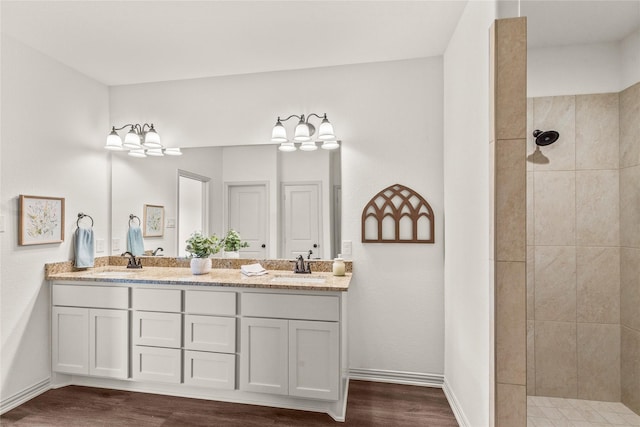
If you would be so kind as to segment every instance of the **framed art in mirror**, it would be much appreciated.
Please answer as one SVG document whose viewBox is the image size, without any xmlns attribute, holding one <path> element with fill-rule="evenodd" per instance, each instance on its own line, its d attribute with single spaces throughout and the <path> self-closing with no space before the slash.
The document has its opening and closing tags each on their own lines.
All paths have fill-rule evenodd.
<svg viewBox="0 0 640 427">
<path fill-rule="evenodd" d="M 162 237 L 164 233 L 164 206 L 158 205 L 154 205 L 144 204 L 143 227 L 143 237 Z"/>
</svg>

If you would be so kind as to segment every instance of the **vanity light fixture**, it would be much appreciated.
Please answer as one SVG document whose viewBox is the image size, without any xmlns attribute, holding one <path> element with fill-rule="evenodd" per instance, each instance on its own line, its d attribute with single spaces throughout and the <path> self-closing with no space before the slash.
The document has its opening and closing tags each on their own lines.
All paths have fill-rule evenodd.
<svg viewBox="0 0 640 427">
<path fill-rule="evenodd" d="M 299 149 L 303 151 L 316 151 L 318 147 L 313 139 L 316 129 L 314 125 L 308 122 L 311 117 L 316 117 L 322 120 L 318 129 L 318 142 L 322 142 L 321 148 L 331 150 L 339 147 L 339 142 L 336 138 L 332 124 L 328 121 L 326 113 L 321 116 L 315 113 L 307 115 L 291 115 L 283 119 L 278 116 L 277 121 L 272 130 L 272 135 L 271 142 L 280 143 L 279 150 L 286 152 L 297 151 L 296 143 L 300 143 Z M 286 129 L 282 123 L 294 118 L 299 119 L 294 131 L 293 141 L 288 141 Z"/>
<path fill-rule="evenodd" d="M 171 155 L 176 156 L 183 155 L 179 148 L 164 148 L 161 143 L 160 137 L 152 124 L 143 123 L 145 124 L 127 124 L 119 128 L 113 127 L 107 138 L 105 149 L 113 151 L 120 151 L 129 150 L 129 155 L 133 157 L 139 157 Z M 129 126 L 129 130 L 126 134 L 123 141 L 117 131 L 125 129 Z"/>
</svg>

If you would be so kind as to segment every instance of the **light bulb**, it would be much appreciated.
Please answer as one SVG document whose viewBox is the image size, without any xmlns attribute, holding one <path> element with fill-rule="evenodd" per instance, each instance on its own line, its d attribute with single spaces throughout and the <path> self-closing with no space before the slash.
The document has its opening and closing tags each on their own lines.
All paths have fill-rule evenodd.
<svg viewBox="0 0 640 427">
<path fill-rule="evenodd" d="M 125 136 L 125 137 L 123 145 L 125 148 L 135 149 L 139 149 L 141 148 L 140 141 L 140 137 L 136 131 L 135 130 L 133 126 L 132 126 L 130 130 Z"/>
<path fill-rule="evenodd" d="M 129 151 L 128 155 L 134 157 L 139 158 L 143 158 L 147 157 L 144 149 L 134 149 Z"/>
<path fill-rule="evenodd" d="M 281 151 L 286 152 L 291 152 L 296 151 L 296 148 L 293 142 L 282 142 L 279 147 L 278 149 Z"/>
<path fill-rule="evenodd" d="M 300 150 L 305 151 L 313 151 L 317 150 L 318 147 L 314 141 L 306 141 L 302 143 L 300 147 Z"/>
<path fill-rule="evenodd" d="M 146 133 L 145 132 L 143 145 L 148 148 L 162 148 L 160 138 L 158 134 L 155 130 L 152 124 L 150 128 Z"/>
<path fill-rule="evenodd" d="M 180 149 L 181 148 L 165 148 L 164 153 L 165 155 L 174 156 L 180 156 L 183 154 Z"/>
<path fill-rule="evenodd" d="M 327 150 L 331 150 L 339 148 L 339 142 L 336 140 L 327 140 L 322 142 L 321 148 Z"/>
<path fill-rule="evenodd" d="M 326 119 L 326 113 L 319 127 L 318 134 L 318 138 L 321 140 L 334 140 L 335 138 L 334 130 L 332 124 Z"/>
<path fill-rule="evenodd" d="M 278 117 L 277 123 L 274 126 L 272 132 L 272 136 L 271 141 L 277 143 L 283 143 L 288 141 L 286 133 L 286 130 L 279 119 Z"/>
<path fill-rule="evenodd" d="M 115 128 L 112 128 L 112 130 L 108 136 L 107 139 L 106 144 L 104 148 L 108 150 L 119 151 L 123 150 L 122 141 L 120 137 L 115 130 Z"/>
</svg>

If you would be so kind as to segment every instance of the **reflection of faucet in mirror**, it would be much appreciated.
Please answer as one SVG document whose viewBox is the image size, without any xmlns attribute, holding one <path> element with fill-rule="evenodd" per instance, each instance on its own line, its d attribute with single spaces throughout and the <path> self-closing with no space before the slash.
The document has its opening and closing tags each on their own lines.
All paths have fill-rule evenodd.
<svg viewBox="0 0 640 427">
<path fill-rule="evenodd" d="M 140 259 L 135 257 L 131 252 L 128 251 L 121 254 L 121 256 L 123 256 L 128 255 L 129 257 L 127 268 L 130 268 L 141 269 L 142 267 Z"/>
<path fill-rule="evenodd" d="M 158 252 L 161 251 L 163 252 L 165 250 L 161 247 L 159 247 L 153 251 L 152 254 L 154 256 L 162 256 L 162 254 L 158 255 Z"/>
<path fill-rule="evenodd" d="M 299 274 L 311 274 L 310 261 L 305 262 L 303 255 L 298 255 L 297 259 L 290 261 L 295 263 L 294 269 L 294 273 Z"/>
</svg>

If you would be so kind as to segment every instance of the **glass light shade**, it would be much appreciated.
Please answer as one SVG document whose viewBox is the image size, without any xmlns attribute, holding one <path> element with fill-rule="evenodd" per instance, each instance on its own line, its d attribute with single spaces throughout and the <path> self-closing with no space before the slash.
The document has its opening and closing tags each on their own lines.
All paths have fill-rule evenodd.
<svg viewBox="0 0 640 427">
<path fill-rule="evenodd" d="M 164 153 L 165 155 L 174 156 L 180 156 L 183 154 L 180 149 L 181 148 L 165 148 Z"/>
<path fill-rule="evenodd" d="M 336 140 L 327 140 L 322 142 L 321 148 L 327 150 L 331 150 L 339 148 L 339 142 Z"/>
<path fill-rule="evenodd" d="M 318 138 L 321 140 L 335 140 L 335 136 L 333 127 L 332 125 L 325 116 L 322 121 L 319 127 L 318 134 Z"/>
<path fill-rule="evenodd" d="M 146 151 L 146 155 L 149 156 L 162 156 L 164 155 L 161 148 L 151 148 Z"/>
<path fill-rule="evenodd" d="M 310 129 L 308 125 L 301 119 L 297 126 L 296 127 L 294 133 L 294 140 L 300 142 L 304 142 L 309 141 L 312 139 L 310 138 L 311 134 Z"/>
<path fill-rule="evenodd" d="M 300 150 L 305 151 L 313 151 L 317 150 L 318 147 L 314 141 L 306 141 L 302 143 L 300 147 Z"/>
<path fill-rule="evenodd" d="M 144 139 L 143 145 L 148 148 L 162 148 L 160 138 L 158 134 L 152 126 L 145 134 Z"/>
<path fill-rule="evenodd" d="M 114 129 L 110 133 L 107 138 L 106 144 L 104 148 L 108 150 L 119 151 L 123 150 L 122 141 L 120 137 Z"/>
<path fill-rule="evenodd" d="M 125 137 L 123 145 L 125 148 L 135 149 L 139 149 L 141 148 L 140 141 L 140 137 L 133 128 L 125 135 Z"/>
<path fill-rule="evenodd" d="M 147 157 L 144 149 L 134 149 L 130 151 L 129 151 L 128 155 L 134 157 L 140 158 L 144 158 Z"/>
<path fill-rule="evenodd" d="M 286 152 L 291 152 L 296 151 L 296 148 L 293 142 L 282 142 L 279 147 L 278 149 L 281 151 Z"/>
<path fill-rule="evenodd" d="M 272 131 L 272 136 L 271 141 L 276 143 L 281 142 L 279 143 L 284 143 L 288 141 L 286 133 L 286 130 L 280 121 L 281 120 L 278 120 Z"/>
</svg>

